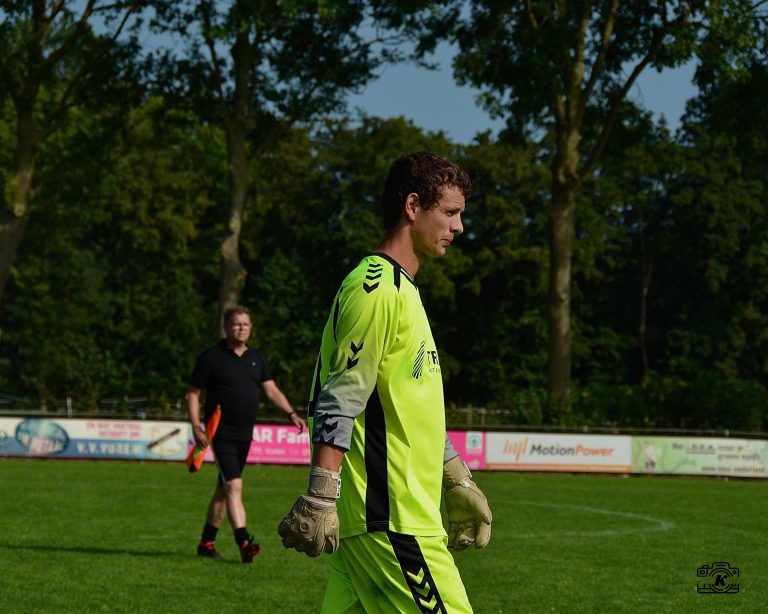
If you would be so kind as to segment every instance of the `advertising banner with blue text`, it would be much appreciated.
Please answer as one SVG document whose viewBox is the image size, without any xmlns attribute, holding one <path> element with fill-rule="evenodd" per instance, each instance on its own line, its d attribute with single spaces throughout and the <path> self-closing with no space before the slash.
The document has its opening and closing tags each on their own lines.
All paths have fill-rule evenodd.
<svg viewBox="0 0 768 614">
<path fill-rule="evenodd" d="M 50 457 L 55 458 L 97 458 L 155 460 L 183 460 L 186 456 L 190 435 L 189 424 L 181 422 L 88 419 L 58 419 L 30 417 L 26 418 L 0 418 L 0 456 Z"/>
</svg>

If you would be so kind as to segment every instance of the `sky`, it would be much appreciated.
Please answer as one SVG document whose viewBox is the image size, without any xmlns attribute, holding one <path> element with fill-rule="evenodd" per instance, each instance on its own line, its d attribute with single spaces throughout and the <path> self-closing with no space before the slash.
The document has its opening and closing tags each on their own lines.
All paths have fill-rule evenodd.
<svg viewBox="0 0 768 614">
<path fill-rule="evenodd" d="M 457 51 L 455 46 L 445 42 L 438 45 L 434 54 L 425 59 L 439 67 L 435 71 L 409 64 L 393 65 L 380 69 L 378 78 L 373 79 L 360 93 L 347 96 L 348 108 L 353 114 L 358 109 L 368 115 L 384 118 L 405 117 L 421 128 L 433 132 L 443 131 L 454 143 L 469 144 L 480 131 L 491 130 L 494 134 L 503 127 L 503 120 L 493 120 L 476 102 L 478 91 L 468 86 L 458 86 L 453 79 L 451 61 Z M 693 61 L 683 67 L 658 73 L 652 69 L 645 69 L 630 93 L 630 99 L 653 112 L 656 119 L 664 116 L 671 131 L 675 131 L 679 125 L 687 100 L 696 94 L 692 81 L 695 65 Z M 157 36 L 148 34 L 143 42 L 150 45 Z M 179 41 L 171 41 L 170 46 L 175 46 Z M 76 0 L 75 7 L 83 1 Z"/>
<path fill-rule="evenodd" d="M 425 59 L 438 66 L 435 71 L 409 64 L 399 64 L 380 69 L 378 78 L 373 79 L 360 93 L 347 96 L 348 108 L 353 114 L 358 109 L 368 115 L 384 118 L 405 117 L 421 128 L 433 132 L 443 131 L 453 142 L 468 145 L 480 131 L 491 130 L 494 134 L 503 127 L 503 120 L 493 120 L 476 102 L 478 91 L 468 86 L 458 86 L 453 79 L 451 61 L 457 51 L 456 46 L 445 42 L 438 45 L 435 53 Z M 653 112 L 656 119 L 664 116 L 671 131 L 675 131 L 679 125 L 687 100 L 695 94 L 695 88 L 692 84 L 695 63 L 691 62 L 683 67 L 658 73 L 652 69 L 645 69 L 630 93 L 630 99 Z M 150 44 L 155 35 L 147 35 L 144 44 Z M 83 1 L 75 0 L 75 7 Z"/>
<path fill-rule="evenodd" d="M 475 101 L 477 90 L 467 86 L 461 87 L 454 82 L 451 67 L 452 48 L 445 43 L 439 47 L 433 59 L 440 66 L 440 70 L 430 70 L 411 65 L 398 65 L 388 67 L 360 93 L 349 97 L 348 102 L 350 110 L 358 108 L 370 115 L 385 118 L 404 116 L 418 126 L 429 131 L 444 131 L 452 141 L 462 144 L 469 144 L 478 132 L 490 129 L 494 133 L 504 126 L 501 120 L 494 121 Z M 659 73 L 652 69 L 646 69 L 630 93 L 630 99 L 653 112 L 657 120 L 663 115 L 672 133 L 679 125 L 686 101 L 696 93 L 692 81 L 695 65 L 691 63 L 677 69 L 672 69 Z"/>
</svg>

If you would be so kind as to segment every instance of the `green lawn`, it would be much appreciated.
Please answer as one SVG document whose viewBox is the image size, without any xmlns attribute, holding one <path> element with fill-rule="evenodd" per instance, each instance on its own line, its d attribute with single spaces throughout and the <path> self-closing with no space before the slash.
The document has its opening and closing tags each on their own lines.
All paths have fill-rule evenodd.
<svg viewBox="0 0 768 614">
<path fill-rule="evenodd" d="M 248 466 L 244 479 L 248 524 L 264 547 L 253 566 L 240 564 L 228 525 L 223 527 L 217 544 L 228 561 L 221 564 L 193 555 L 215 473 L 208 464 L 199 475 L 189 475 L 182 464 L 1 459 L 0 464 L 0 605 L 3 612 L 251 612 L 306 613 L 318 611 L 329 569 L 328 556 L 313 560 L 281 547 L 274 527 L 306 485 L 306 467 Z M 737 612 L 768 612 L 768 485 L 763 481 L 478 472 L 474 477 L 488 495 L 495 517 L 493 538 L 488 548 L 455 555 L 476 613 L 526 612 L 703 612 L 727 609 Z M 725 560 L 741 570 L 739 594 L 697 594 L 697 567 Z"/>
</svg>

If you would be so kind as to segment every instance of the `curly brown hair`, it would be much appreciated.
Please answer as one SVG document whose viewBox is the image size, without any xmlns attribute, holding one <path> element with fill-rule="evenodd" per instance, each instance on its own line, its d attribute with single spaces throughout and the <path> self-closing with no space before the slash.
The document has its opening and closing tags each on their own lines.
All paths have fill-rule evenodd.
<svg viewBox="0 0 768 614">
<path fill-rule="evenodd" d="M 427 211 L 440 199 L 444 188 L 458 188 L 466 198 L 472 188 L 470 177 L 454 163 L 443 156 L 425 151 L 420 151 L 402 155 L 395 160 L 389 170 L 381 200 L 384 229 L 389 230 L 396 226 L 408 195 L 414 193 L 418 195 L 421 207 Z"/>
</svg>

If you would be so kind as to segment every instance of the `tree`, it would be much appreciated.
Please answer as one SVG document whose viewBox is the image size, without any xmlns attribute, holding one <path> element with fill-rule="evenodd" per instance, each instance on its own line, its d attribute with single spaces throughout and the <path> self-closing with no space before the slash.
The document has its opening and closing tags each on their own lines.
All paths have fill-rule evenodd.
<svg viewBox="0 0 768 614">
<path fill-rule="evenodd" d="M 579 202 L 581 214 L 576 225 L 578 237 L 574 256 L 574 294 L 581 298 L 575 303 L 574 320 L 584 331 L 588 328 L 600 347 L 593 348 L 581 334 L 580 365 L 574 372 L 575 378 L 606 379 L 636 384 L 644 382 L 660 356 L 650 338 L 650 325 L 659 314 L 650 308 L 659 304 L 653 299 L 661 291 L 655 282 L 660 266 L 657 260 L 667 243 L 675 241 L 666 230 L 674 224 L 670 191 L 685 169 L 683 161 L 684 146 L 673 139 L 664 123 L 654 124 L 651 114 L 627 102 L 620 111 L 620 116 L 596 173 L 583 181 Z"/>
<path fill-rule="evenodd" d="M 572 266 L 576 197 L 583 180 L 593 172 L 602 155 L 623 103 L 639 75 L 650 66 L 657 70 L 685 63 L 698 51 L 731 59 L 754 43 L 755 15 L 761 2 L 730 0 L 721 2 L 654 0 L 640 3 L 615 0 L 535 0 L 519 1 L 474 0 L 464 16 L 448 12 L 447 19 L 454 20 L 453 34 L 461 50 L 453 62 L 458 81 L 482 88 L 482 102 L 493 114 L 507 118 L 507 138 L 523 139 L 536 135 L 551 138 L 549 157 L 551 168 L 548 244 L 549 248 L 548 331 L 548 391 L 566 405 L 571 391 L 572 360 L 571 336 Z"/>
<path fill-rule="evenodd" d="M 161 87 L 175 92 L 192 104 L 204 120 L 219 123 L 226 135 L 228 158 L 228 209 L 225 235 L 220 248 L 219 306 L 221 311 L 239 301 L 247 273 L 241 259 L 240 246 L 245 211 L 255 198 L 252 166 L 288 127 L 298 122 L 305 122 L 341 107 L 344 96 L 372 77 L 372 70 L 388 56 L 387 51 L 378 52 L 375 47 L 383 39 L 364 39 L 361 27 L 375 21 L 375 10 L 364 2 L 302 0 L 258 2 L 236 0 L 227 3 L 202 0 L 191 0 L 184 2 L 155 2 L 159 17 L 154 26 L 157 30 L 179 34 L 186 43 L 186 55 L 179 59 L 170 49 L 155 58 Z"/>
<path fill-rule="evenodd" d="M 536 161 L 536 148 L 492 142 L 488 135 L 481 135 L 461 153 L 461 165 L 471 176 L 473 188 L 463 217 L 464 232 L 458 236 L 446 259 L 434 264 L 441 269 L 448 268 L 461 257 L 469 263 L 460 268 L 454 265 L 451 277 L 456 287 L 453 309 L 449 310 L 449 302 L 443 299 L 430 307 L 429 316 L 439 318 L 435 334 L 442 337 L 441 360 L 446 353 L 460 368 L 448 371 L 446 379 L 446 399 L 461 406 L 473 405 L 514 410 L 516 423 L 541 423 L 539 404 L 532 405 L 521 399 L 532 389 L 541 390 L 545 382 L 542 370 L 546 357 L 543 349 L 546 340 L 541 299 L 546 293 L 546 281 L 543 273 L 547 255 L 541 246 L 544 227 L 546 168 Z"/>
<path fill-rule="evenodd" d="M 209 290 L 217 276 L 217 262 L 212 257 L 220 230 L 213 206 L 227 188 L 208 179 L 223 175 L 226 159 L 223 135 L 216 128 L 199 124 L 192 113 L 177 110 L 155 98 L 126 112 L 119 127 L 110 119 L 113 109 L 103 108 L 101 113 L 73 111 L 71 125 L 49 138 L 39 171 L 46 177 L 53 168 L 77 168 L 90 181 L 69 181 L 45 194 L 45 223 L 30 223 L 3 309 L 4 341 L 0 348 L 0 389 L 39 399 L 46 404 L 70 395 L 79 410 L 95 410 L 102 398 L 147 397 L 155 408 L 181 396 L 196 354 L 206 344 L 210 331 L 204 326 L 217 299 Z"/>
<path fill-rule="evenodd" d="M 81 105 L 97 108 L 106 100 L 129 100 L 135 90 L 130 84 L 133 41 L 117 42 L 129 23 L 139 2 L 121 1 L 54 2 L 47 0 L 20 1 L 2 0 L 0 7 L 0 108 L 10 101 L 15 129 L 9 146 L 14 152 L 12 167 L 0 169 L 0 297 L 1 301 L 29 221 L 33 204 L 45 186 L 62 181 L 61 172 L 45 177 L 38 177 L 39 159 L 50 136 L 66 127 L 70 110 Z M 107 33 L 100 35 L 94 34 L 91 24 L 98 18 Z"/>
</svg>

